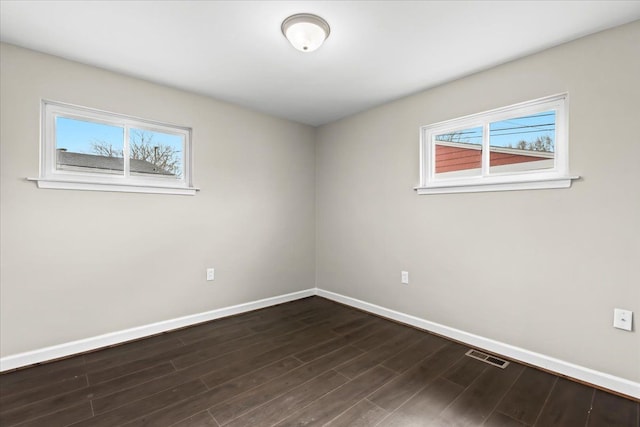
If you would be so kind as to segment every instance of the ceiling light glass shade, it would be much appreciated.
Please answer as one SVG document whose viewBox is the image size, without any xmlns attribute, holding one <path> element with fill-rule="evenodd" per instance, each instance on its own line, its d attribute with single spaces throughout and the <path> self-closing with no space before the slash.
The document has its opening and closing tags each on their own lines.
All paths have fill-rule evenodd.
<svg viewBox="0 0 640 427">
<path fill-rule="evenodd" d="M 292 45 L 297 49 L 303 52 L 311 52 L 319 48 L 330 34 L 330 28 L 327 22 L 323 19 L 315 15 L 309 14 L 296 14 L 285 19 L 282 24 L 282 32 Z"/>
</svg>

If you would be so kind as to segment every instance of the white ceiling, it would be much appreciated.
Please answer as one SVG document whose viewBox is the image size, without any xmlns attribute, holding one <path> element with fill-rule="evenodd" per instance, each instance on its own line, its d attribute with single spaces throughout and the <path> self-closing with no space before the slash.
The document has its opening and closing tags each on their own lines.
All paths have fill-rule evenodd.
<svg viewBox="0 0 640 427">
<path fill-rule="evenodd" d="M 0 5 L 0 36 L 2 41 L 228 101 L 273 115 L 312 125 L 321 125 L 386 102 L 594 32 L 640 19 L 640 1 L 126 1 L 2 1 Z M 280 31 L 281 22 L 289 15 L 302 12 L 319 14 L 330 23 L 331 33 L 324 46 L 312 53 L 302 53 L 290 46 Z"/>
</svg>

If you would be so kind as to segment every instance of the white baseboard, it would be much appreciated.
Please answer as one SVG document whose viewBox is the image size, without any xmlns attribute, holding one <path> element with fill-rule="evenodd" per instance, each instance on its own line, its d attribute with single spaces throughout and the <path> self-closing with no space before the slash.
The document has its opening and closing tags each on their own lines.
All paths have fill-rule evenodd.
<svg viewBox="0 0 640 427">
<path fill-rule="evenodd" d="M 251 311 L 315 295 L 315 288 L 305 290 L 279 296 L 264 299 L 177 318 L 106 334 L 22 353 L 4 357 L 0 359 L 0 372 L 73 355 L 146 337 L 172 330 L 220 318 Z"/>
<path fill-rule="evenodd" d="M 220 318 L 243 313 L 311 296 L 316 295 L 390 319 L 441 335 L 477 348 L 508 357 L 553 372 L 622 394 L 640 399 L 640 383 L 635 382 L 574 364 L 538 353 L 463 331 L 336 293 L 315 288 L 209 311 L 97 336 L 0 358 L 0 372 L 53 360 L 64 357 L 151 336 L 160 333 Z"/>
<path fill-rule="evenodd" d="M 436 323 L 336 293 L 316 288 L 316 295 L 390 319 L 441 335 L 477 348 L 501 355 L 565 376 L 635 398 L 640 400 L 640 383 L 635 382 L 574 364 L 538 353 Z"/>
</svg>

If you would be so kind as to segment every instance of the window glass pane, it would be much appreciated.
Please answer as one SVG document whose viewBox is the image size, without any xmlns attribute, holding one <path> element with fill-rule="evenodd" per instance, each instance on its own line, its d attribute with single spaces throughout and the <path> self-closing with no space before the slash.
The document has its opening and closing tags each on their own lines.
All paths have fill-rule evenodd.
<svg viewBox="0 0 640 427">
<path fill-rule="evenodd" d="M 556 115 L 554 110 L 534 114 L 491 123 L 490 128 L 490 173 L 500 173 L 548 169 L 554 167 L 555 145 L 555 131 Z"/>
<path fill-rule="evenodd" d="M 123 152 L 124 129 L 121 127 L 94 122 L 63 117 L 56 117 L 55 126 L 56 156 L 56 170 L 112 174 L 124 174 Z"/>
<path fill-rule="evenodd" d="M 184 137 L 180 135 L 140 129 L 131 128 L 129 132 L 130 156 L 130 175 L 145 176 L 156 178 L 182 179 L 184 166 Z"/>
<path fill-rule="evenodd" d="M 482 169 L 482 127 L 464 129 L 449 133 L 439 134 L 435 136 L 435 173 L 437 178 L 476 176 L 481 175 Z"/>
</svg>

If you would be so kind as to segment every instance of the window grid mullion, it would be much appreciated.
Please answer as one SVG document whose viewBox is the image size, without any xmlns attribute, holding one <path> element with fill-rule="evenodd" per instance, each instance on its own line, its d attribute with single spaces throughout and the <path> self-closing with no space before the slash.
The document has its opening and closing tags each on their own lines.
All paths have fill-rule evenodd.
<svg viewBox="0 0 640 427">
<path fill-rule="evenodd" d="M 489 133 L 490 129 L 490 123 L 486 121 L 483 125 L 482 152 L 482 176 L 488 176 L 490 168 L 490 137 Z"/>
<path fill-rule="evenodd" d="M 124 177 L 127 178 L 130 176 L 130 147 L 129 143 L 130 139 L 129 137 L 130 131 L 130 126 L 125 124 L 124 129 L 123 154 L 124 170 Z"/>
<path fill-rule="evenodd" d="M 428 148 L 431 152 L 430 158 L 430 162 L 428 166 L 429 170 L 428 169 L 429 179 L 431 181 L 435 178 L 436 163 L 437 159 L 436 158 L 436 134 L 434 133 L 430 135 L 430 143 Z"/>
</svg>

